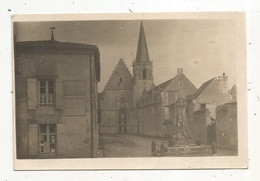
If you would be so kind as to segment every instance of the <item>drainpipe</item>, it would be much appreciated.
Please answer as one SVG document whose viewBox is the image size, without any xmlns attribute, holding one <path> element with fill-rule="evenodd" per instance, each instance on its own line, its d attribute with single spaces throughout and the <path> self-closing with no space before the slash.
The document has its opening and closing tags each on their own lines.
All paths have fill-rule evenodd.
<svg viewBox="0 0 260 181">
<path fill-rule="evenodd" d="M 92 86 L 92 51 L 90 54 L 90 119 L 91 135 L 91 158 L 93 158 L 93 139 L 94 141 L 93 136 L 93 115 L 92 111 L 93 113 L 93 107 L 92 109 L 93 104 L 92 99 L 92 91 L 93 93 Z"/>
</svg>

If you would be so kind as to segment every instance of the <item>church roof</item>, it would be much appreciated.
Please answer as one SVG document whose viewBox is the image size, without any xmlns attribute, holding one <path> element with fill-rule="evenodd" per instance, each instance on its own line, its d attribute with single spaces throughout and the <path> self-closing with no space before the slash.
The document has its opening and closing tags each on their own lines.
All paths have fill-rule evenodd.
<svg viewBox="0 0 260 181">
<path fill-rule="evenodd" d="M 134 62 L 139 63 L 145 63 L 150 62 L 150 60 L 148 50 L 145 34 L 143 26 L 143 23 L 141 22 L 139 37 L 138 46 L 137 48 L 136 61 Z"/>
<path fill-rule="evenodd" d="M 154 92 L 163 92 L 168 86 L 168 85 L 174 81 L 175 81 L 176 77 L 180 75 L 184 77 L 184 79 L 186 79 L 197 91 L 197 89 L 191 81 L 182 73 L 180 74 L 178 75 L 178 74 L 172 78 L 156 86 L 153 86 L 152 89 L 148 90 L 149 91 L 144 90 L 143 93 L 143 94 L 147 95 L 151 95 L 153 91 Z"/>
<path fill-rule="evenodd" d="M 158 85 L 153 87 L 151 90 L 147 91 L 146 90 L 146 94 L 149 94 L 153 91 L 161 92 L 173 81 L 176 77 L 176 76 Z"/>
<path fill-rule="evenodd" d="M 176 76 L 172 78 L 156 86 L 155 89 L 162 90 L 164 90 L 171 82 L 172 81 L 176 78 Z"/>
<path fill-rule="evenodd" d="M 193 97 L 194 99 L 198 98 L 201 94 L 210 84 L 212 82 L 217 79 L 215 77 L 211 79 L 202 84 L 200 88 L 194 93 Z"/>
<path fill-rule="evenodd" d="M 151 92 L 152 90 L 155 91 L 161 92 L 165 90 L 165 87 L 166 89 L 168 85 L 173 81 L 175 81 L 175 80 L 178 75 L 177 75 L 172 78 L 158 85 L 153 87 L 151 91 L 150 89 Z M 181 74 L 191 85 L 192 83 L 192 86 L 196 89 L 197 89 L 189 79 L 183 74 Z"/>
</svg>

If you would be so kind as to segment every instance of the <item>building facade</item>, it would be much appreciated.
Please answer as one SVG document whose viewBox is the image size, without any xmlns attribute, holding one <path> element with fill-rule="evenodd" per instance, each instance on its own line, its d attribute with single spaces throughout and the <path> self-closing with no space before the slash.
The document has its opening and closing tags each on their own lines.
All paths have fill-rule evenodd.
<svg viewBox="0 0 260 181">
<path fill-rule="evenodd" d="M 18 159 L 29 158 L 73 158 L 98 157 L 98 124 L 97 111 L 97 84 L 100 78 L 100 73 L 99 50 L 97 46 L 93 45 L 55 41 L 52 33 L 52 39 L 48 41 L 39 41 L 15 42 L 15 95 L 16 117 L 16 147 Z"/>
<path fill-rule="evenodd" d="M 177 69 L 177 75 L 171 79 L 156 86 L 154 85 L 153 76 L 153 63 L 150 59 L 143 24 L 141 23 L 138 43 L 137 48 L 136 58 L 133 64 L 133 77 L 122 60 L 120 60 L 103 91 L 100 95 L 101 119 L 100 133 L 103 134 L 126 134 L 124 133 L 137 134 L 147 136 L 166 137 L 170 132 L 172 126 L 176 120 L 176 112 L 175 105 L 178 98 L 185 98 L 189 95 L 193 95 L 197 89 L 183 73 L 183 69 Z"/>
<path fill-rule="evenodd" d="M 226 76 L 224 72 L 222 76 L 215 77 L 209 80 L 202 84 L 200 88 L 187 100 L 187 110 L 188 114 L 189 126 L 194 135 L 193 135 L 196 139 L 201 141 L 203 143 L 209 143 L 208 135 L 216 135 L 217 130 L 211 130 L 215 133 L 208 133 L 209 128 L 212 124 L 212 122 L 216 122 L 216 126 L 224 123 L 216 121 L 216 116 L 217 108 L 219 106 L 227 103 L 234 99 L 232 94 L 236 94 L 234 88 L 230 91 L 228 89 L 228 76 Z M 213 139 L 216 140 L 216 138 Z"/>
<path fill-rule="evenodd" d="M 157 86 L 155 86 L 147 92 L 145 88 L 144 91 L 140 98 L 136 108 L 136 115 L 137 115 L 136 119 L 139 126 L 139 130 L 138 134 L 143 135 L 149 136 L 164 137 L 168 137 L 172 132 L 172 127 L 176 124 L 178 112 L 177 107 L 177 103 L 179 99 L 186 99 L 186 97 L 192 95 L 197 89 L 189 80 L 184 74 L 182 69 L 177 69 L 177 75 L 171 79 Z"/>
<path fill-rule="evenodd" d="M 229 91 L 228 88 L 228 76 L 226 76 L 224 72 L 222 76 L 215 77 L 209 80 L 202 84 L 202 85 L 198 90 L 192 97 L 192 101 L 194 105 L 194 111 L 197 111 L 203 109 L 209 109 L 211 116 L 211 117 L 216 118 L 216 116 L 215 111 L 217 106 L 225 103 L 231 100 L 232 100 L 232 96 Z"/>
<path fill-rule="evenodd" d="M 133 79 L 131 74 L 127 67 L 122 59 L 121 59 L 116 66 L 116 67 L 107 83 L 103 92 L 99 94 L 100 107 L 101 111 L 101 117 L 100 134 L 125 134 L 130 132 L 131 126 L 132 115 L 133 105 Z"/>
</svg>

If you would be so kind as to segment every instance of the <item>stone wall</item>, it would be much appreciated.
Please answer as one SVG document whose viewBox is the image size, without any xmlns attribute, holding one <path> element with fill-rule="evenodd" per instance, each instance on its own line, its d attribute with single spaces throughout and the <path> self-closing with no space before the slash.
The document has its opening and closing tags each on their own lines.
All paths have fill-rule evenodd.
<svg viewBox="0 0 260 181">
<path fill-rule="evenodd" d="M 127 123 L 129 127 L 132 123 L 132 116 L 131 118 L 132 112 L 132 105 L 133 95 L 132 90 L 105 90 L 103 96 L 104 97 L 100 100 L 101 114 L 101 118 L 100 133 L 103 134 L 118 134 L 119 126 L 118 124 L 119 120 L 119 116 L 118 112 L 121 104 L 125 105 L 127 112 Z"/>
<path fill-rule="evenodd" d="M 167 87 L 165 91 L 176 91 L 176 93 L 175 102 L 179 97 L 185 98 L 190 95 L 193 95 L 197 89 L 188 79 L 182 72 L 180 73 L 178 73 L 175 78 Z"/>
<path fill-rule="evenodd" d="M 208 109 L 202 109 L 204 110 L 199 110 L 194 112 L 193 115 L 193 120 L 189 122 L 189 124 L 193 137 L 195 140 L 199 140 L 202 143 L 206 143 L 208 142 L 207 137 L 207 122 L 210 122 L 210 113 Z"/>
<path fill-rule="evenodd" d="M 29 155 L 31 147 L 27 140 L 30 140 L 28 133 L 30 125 L 35 125 L 34 137 L 38 137 L 38 124 L 42 124 L 49 123 L 57 125 L 57 142 L 56 140 L 57 148 L 56 157 L 91 157 L 91 148 L 92 146 L 93 156 L 98 150 L 98 128 L 96 115 L 97 109 L 97 86 L 95 70 L 95 63 L 92 59 L 92 80 L 90 80 L 90 54 L 40 54 L 18 53 L 15 58 L 16 110 L 17 149 L 17 158 L 40 157 L 38 141 L 35 147 L 36 152 L 32 155 Z M 28 109 L 28 79 L 36 80 L 35 82 L 40 79 L 54 79 L 57 83 L 59 79 L 60 87 L 55 86 L 56 92 L 61 94 L 62 103 L 59 108 L 57 107 L 58 101 L 58 97 L 56 97 L 56 104 L 48 106 L 54 111 L 43 111 L 43 107 L 38 104 L 37 95 L 35 101 L 35 108 L 31 109 Z M 92 87 L 92 106 L 90 103 L 90 87 Z M 93 128 L 93 140 L 91 140 L 91 125 Z M 37 90 L 35 90 L 36 94 L 39 94 Z"/>
<path fill-rule="evenodd" d="M 162 137 L 164 136 L 164 132 L 166 132 L 167 131 L 163 129 L 167 129 L 163 126 L 163 112 L 161 103 L 156 103 L 158 104 L 154 104 L 140 108 L 137 111 L 137 119 L 139 126 L 139 133 L 140 135 L 156 137 Z"/>
<path fill-rule="evenodd" d="M 223 105 L 218 106 L 216 110 L 216 117 L 217 137 L 217 146 L 220 147 L 224 147 L 231 148 L 236 150 L 238 149 L 238 145 L 237 116 L 237 103 L 235 102 L 231 103 L 227 103 Z"/>
<path fill-rule="evenodd" d="M 175 104 L 178 98 L 185 98 L 188 96 L 193 94 L 197 89 L 185 76 L 182 69 L 177 73 L 177 76 L 159 85 L 150 91 L 146 91 L 139 102 L 137 110 L 139 110 L 137 115 L 137 119 L 139 123 L 139 132 L 141 135 L 163 137 L 167 137 L 172 132 L 172 128 L 176 121 L 177 112 L 176 111 Z"/>
</svg>

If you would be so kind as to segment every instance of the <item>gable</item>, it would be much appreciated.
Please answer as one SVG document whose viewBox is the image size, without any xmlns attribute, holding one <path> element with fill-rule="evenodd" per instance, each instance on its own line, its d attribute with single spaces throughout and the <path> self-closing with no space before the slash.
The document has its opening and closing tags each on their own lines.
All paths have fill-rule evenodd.
<svg viewBox="0 0 260 181">
<path fill-rule="evenodd" d="M 182 73 L 181 73 L 179 74 L 178 74 L 174 77 L 162 83 L 157 86 L 155 86 L 152 90 L 145 92 L 144 91 L 145 95 L 144 95 L 146 100 L 149 101 L 149 99 L 152 99 L 152 96 L 157 96 L 158 93 L 163 100 L 164 98 L 164 102 L 171 103 L 175 102 L 179 97 L 186 98 L 186 97 L 195 94 L 193 93 L 197 91 L 197 89 L 187 77 Z M 181 80 L 181 85 L 180 83 Z"/>
<path fill-rule="evenodd" d="M 193 95 L 197 90 L 197 89 L 192 83 L 183 73 L 179 74 L 167 84 L 164 91 L 176 91 L 178 97 L 182 97 L 184 98 L 190 95 Z"/>
<path fill-rule="evenodd" d="M 219 91 L 218 92 L 219 87 L 218 89 L 218 83 L 216 78 L 214 78 L 209 81 L 204 83 L 201 87 L 202 88 L 203 88 L 200 93 L 197 97 L 196 99 L 201 102 L 201 101 L 206 103 L 210 102 L 212 101 L 210 100 L 215 98 Z"/>
<path fill-rule="evenodd" d="M 123 61 L 124 60 L 120 60 L 116 66 L 116 67 L 110 77 L 105 87 L 106 90 L 112 90 L 110 89 L 119 90 L 128 90 L 133 89 L 133 80 L 132 76 L 130 72 Z"/>
<path fill-rule="evenodd" d="M 211 103 L 217 104 L 221 104 L 230 100 L 231 100 L 232 97 L 230 93 L 227 92 L 225 93 L 222 92 L 219 87 L 219 83 L 217 78 L 214 78 L 204 83 L 198 91 L 201 93 L 199 94 L 195 97 L 193 98 L 197 101 L 196 102 L 208 104 Z"/>
<path fill-rule="evenodd" d="M 213 78 L 209 80 L 202 84 L 200 88 L 194 93 L 193 98 L 196 99 L 200 96 L 203 92 L 210 84 L 212 82 L 217 79 L 215 78 Z"/>
</svg>

